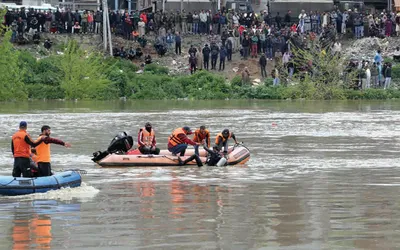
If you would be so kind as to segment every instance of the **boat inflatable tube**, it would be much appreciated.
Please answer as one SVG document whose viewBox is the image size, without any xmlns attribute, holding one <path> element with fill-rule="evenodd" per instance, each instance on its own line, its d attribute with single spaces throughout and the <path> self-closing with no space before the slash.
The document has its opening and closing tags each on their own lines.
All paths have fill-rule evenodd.
<svg viewBox="0 0 400 250">
<path fill-rule="evenodd" d="M 47 192 L 51 190 L 55 190 L 68 187 L 72 188 L 81 186 L 82 179 L 79 171 L 66 171 L 64 172 L 58 173 L 51 176 L 31 178 L 27 178 L 7 176 L 0 176 L 0 195 L 14 196 L 19 195 L 23 195 L 35 193 L 43 193 Z"/>
</svg>

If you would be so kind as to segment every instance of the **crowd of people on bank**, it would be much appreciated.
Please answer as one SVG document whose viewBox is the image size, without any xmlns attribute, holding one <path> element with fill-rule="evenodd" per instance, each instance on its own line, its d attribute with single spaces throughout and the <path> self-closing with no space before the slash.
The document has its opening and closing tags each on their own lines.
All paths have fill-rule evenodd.
<svg viewBox="0 0 400 250">
<path fill-rule="evenodd" d="M 154 47 L 159 57 L 171 52 L 181 56 L 182 45 L 190 46 L 188 63 L 192 73 L 199 69 L 224 71 L 226 62 L 231 62 L 233 53 L 239 53 L 242 60 L 250 58 L 257 58 L 260 69 L 261 77 L 273 76 L 275 85 L 280 83 L 279 74 L 285 69 L 290 78 L 296 72 L 310 70 L 308 65 L 300 65 L 294 62 L 295 56 L 291 49 L 292 45 L 301 49 L 308 49 L 314 46 L 317 40 L 320 44 L 320 49 L 327 52 L 340 53 L 341 47 L 339 40 L 346 34 L 351 34 L 356 38 L 361 38 L 367 36 L 400 36 L 400 13 L 388 12 L 384 10 L 380 13 L 367 15 L 356 10 L 358 9 L 342 11 L 335 7 L 332 11 L 308 11 L 302 10 L 298 16 L 294 17 L 289 9 L 282 17 L 279 12 L 274 15 L 266 11 L 241 13 L 231 10 L 222 9 L 213 14 L 210 10 L 202 10 L 190 12 L 182 11 L 158 11 L 153 12 L 145 11 L 108 11 L 112 33 L 119 35 L 138 44 L 136 48 L 131 47 L 128 51 L 124 48 L 114 48 L 114 56 L 129 59 L 140 59 L 149 39 L 154 39 Z M 5 24 L 13 30 L 12 40 L 17 41 L 24 38 L 26 32 L 37 42 L 40 38 L 39 32 L 66 33 L 102 33 L 103 11 L 76 11 L 58 9 L 55 12 L 19 9 L 7 11 L 5 18 Z M 195 35 L 207 36 L 208 40 L 204 46 L 191 46 L 186 42 L 186 38 Z M 266 72 L 268 61 L 274 61 L 271 66 L 272 72 Z M 151 55 L 146 55 L 146 63 L 151 63 Z M 244 69 L 241 75 L 246 74 Z"/>
</svg>

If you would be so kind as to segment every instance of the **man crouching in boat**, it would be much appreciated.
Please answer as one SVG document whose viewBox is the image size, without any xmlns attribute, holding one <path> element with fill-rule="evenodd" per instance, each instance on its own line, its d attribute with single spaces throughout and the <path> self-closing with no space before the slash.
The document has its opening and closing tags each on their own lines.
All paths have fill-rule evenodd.
<svg viewBox="0 0 400 250">
<path fill-rule="evenodd" d="M 195 146 L 202 145 L 202 143 L 197 143 L 188 138 L 187 135 L 193 134 L 192 133 L 191 129 L 187 126 L 184 127 L 175 129 L 171 135 L 169 136 L 168 143 L 168 151 L 169 151 L 175 156 L 179 154 L 181 155 L 179 156 L 184 156 L 188 144 Z"/>
<path fill-rule="evenodd" d="M 42 143 L 43 138 L 39 138 L 39 140 L 33 142 L 26 130 L 27 130 L 27 124 L 25 121 L 21 121 L 19 127 L 19 131 L 12 136 L 11 147 L 14 159 L 14 163 L 12 175 L 14 177 L 21 177 L 21 173 L 23 177 L 31 177 L 30 161 L 31 147 L 35 147 Z"/>
<path fill-rule="evenodd" d="M 145 127 L 140 129 L 138 133 L 138 147 L 139 151 L 143 154 L 152 154 L 157 155 L 160 153 L 160 149 L 156 147 L 156 142 L 155 133 L 153 129 L 152 130 L 152 126 L 148 121 L 145 125 Z"/>
<path fill-rule="evenodd" d="M 223 147 L 224 149 L 224 150 L 223 152 L 225 156 L 228 152 L 228 139 L 233 138 L 236 144 L 237 144 L 237 141 L 235 135 L 227 129 L 224 129 L 223 131 L 216 136 L 215 145 L 219 152 Z"/>
<path fill-rule="evenodd" d="M 50 155 L 50 145 L 51 143 L 60 145 L 64 146 L 68 148 L 72 146 L 68 143 L 64 142 L 61 140 L 53 138 L 50 137 L 51 131 L 51 130 L 50 126 L 44 125 L 41 129 L 41 134 L 39 138 L 43 138 L 43 143 L 35 147 L 36 151 L 36 161 L 38 166 L 39 172 L 39 176 L 51 176 L 52 174 L 51 170 Z"/>
</svg>

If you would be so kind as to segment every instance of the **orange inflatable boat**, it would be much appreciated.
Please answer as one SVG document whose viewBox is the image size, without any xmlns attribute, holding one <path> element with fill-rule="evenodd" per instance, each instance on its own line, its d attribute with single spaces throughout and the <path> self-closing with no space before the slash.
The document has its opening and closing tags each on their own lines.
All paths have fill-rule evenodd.
<svg viewBox="0 0 400 250">
<path fill-rule="evenodd" d="M 102 152 L 100 151 L 94 153 L 92 160 L 102 167 L 143 167 L 176 166 L 180 166 L 178 156 L 174 156 L 167 150 L 161 150 L 159 155 L 142 155 L 138 149 L 130 150 L 133 141 L 132 137 L 125 134 L 125 136 L 120 135 L 114 138 L 107 150 Z M 247 147 L 241 144 L 234 145 L 236 146 L 231 146 L 228 150 L 226 165 L 245 164 L 250 158 L 250 152 Z M 199 153 L 201 162 L 205 164 L 207 160 L 207 152 L 200 148 Z M 180 156 L 182 162 L 194 154 L 194 150 L 188 149 L 185 154 L 185 156 Z M 196 165 L 196 161 L 194 160 L 187 163 L 187 165 Z"/>
</svg>

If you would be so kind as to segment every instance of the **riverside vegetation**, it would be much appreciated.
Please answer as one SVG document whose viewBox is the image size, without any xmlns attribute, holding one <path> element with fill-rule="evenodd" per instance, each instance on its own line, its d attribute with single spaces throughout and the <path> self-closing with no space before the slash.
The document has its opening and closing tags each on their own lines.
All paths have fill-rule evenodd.
<svg viewBox="0 0 400 250">
<path fill-rule="evenodd" d="M 336 57 L 314 51 L 297 51 L 300 58 L 305 62 L 311 60 L 318 70 L 311 79 L 307 76 L 300 81 L 299 76 L 295 76 L 292 82 L 298 83 L 285 86 L 272 87 L 272 79 L 266 79 L 264 83 L 258 86 L 243 85 L 240 76 L 235 77 L 229 82 L 221 76 L 204 71 L 191 75 L 170 75 L 167 68 L 158 66 L 154 64 L 146 65 L 142 74 L 135 73 L 140 69 L 129 61 L 106 57 L 99 52 L 82 50 L 74 39 L 63 46 L 63 54 L 60 55 L 53 53 L 41 59 L 37 59 L 29 52 L 16 49 L 10 42 L 11 33 L 6 31 L 0 44 L 0 101 L 32 99 L 86 99 L 107 100 L 125 97 L 129 99 L 280 99 L 308 99 L 312 100 L 331 99 L 381 99 L 400 98 L 400 91 L 396 89 L 385 90 L 381 89 L 351 90 L 349 84 L 340 79 L 344 61 Z M 400 79 L 400 68 L 398 64 L 393 69 L 392 77 L 395 81 Z"/>
</svg>

